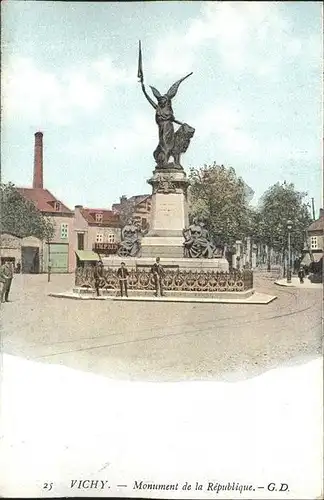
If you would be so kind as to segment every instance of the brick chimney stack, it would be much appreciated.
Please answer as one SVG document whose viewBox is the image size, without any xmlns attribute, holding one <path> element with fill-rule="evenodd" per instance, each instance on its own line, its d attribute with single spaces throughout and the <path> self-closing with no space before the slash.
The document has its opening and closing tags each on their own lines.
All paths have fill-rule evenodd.
<svg viewBox="0 0 324 500">
<path fill-rule="evenodd" d="M 33 184 L 33 188 L 43 188 L 43 132 L 36 132 L 35 135 L 34 158 L 34 163 Z"/>
</svg>

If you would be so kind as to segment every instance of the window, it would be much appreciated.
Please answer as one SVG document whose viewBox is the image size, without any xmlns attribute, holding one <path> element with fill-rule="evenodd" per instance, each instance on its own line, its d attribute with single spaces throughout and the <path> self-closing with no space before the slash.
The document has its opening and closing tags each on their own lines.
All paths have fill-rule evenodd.
<svg viewBox="0 0 324 500">
<path fill-rule="evenodd" d="M 77 236 L 77 244 L 78 250 L 84 250 L 84 233 L 78 233 Z"/>
<path fill-rule="evenodd" d="M 96 243 L 103 243 L 103 234 L 101 233 L 97 233 L 96 238 Z"/>
<path fill-rule="evenodd" d="M 60 203 L 58 202 L 54 202 L 54 210 L 56 211 L 60 211 Z"/>
<path fill-rule="evenodd" d="M 103 214 L 101 213 L 97 213 L 96 212 L 95 217 L 96 222 L 100 222 L 98 223 L 102 222 L 103 218 Z"/>
<path fill-rule="evenodd" d="M 115 241 L 115 235 L 113 234 L 108 234 L 108 243 L 114 243 Z"/>
<path fill-rule="evenodd" d="M 317 249 L 318 247 L 317 236 L 312 236 L 311 239 L 311 249 Z"/>
<path fill-rule="evenodd" d="M 68 237 L 68 224 L 66 223 L 62 223 L 61 226 L 61 239 L 67 239 Z"/>
</svg>

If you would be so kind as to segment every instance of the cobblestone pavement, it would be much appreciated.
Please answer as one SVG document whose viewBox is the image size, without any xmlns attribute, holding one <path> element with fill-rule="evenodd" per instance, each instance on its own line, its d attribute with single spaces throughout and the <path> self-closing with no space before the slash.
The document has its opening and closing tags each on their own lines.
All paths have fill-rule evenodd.
<svg viewBox="0 0 324 500">
<path fill-rule="evenodd" d="M 61 364 L 82 370 L 103 374 L 111 378 L 156 381 L 205 380 L 225 380 L 234 381 L 253 376 L 280 365 L 298 363 L 320 356 L 322 336 L 322 290 L 278 287 L 274 283 L 274 278 L 255 274 L 255 287 L 257 291 L 278 296 L 278 299 L 268 305 L 204 304 L 141 302 L 81 301 L 49 297 L 47 293 L 69 290 L 73 284 L 73 275 L 53 275 L 51 282 L 47 283 L 47 275 L 27 275 L 15 276 L 12 286 L 11 301 L 0 308 L 3 351 L 8 353 L 48 363 Z"/>
</svg>

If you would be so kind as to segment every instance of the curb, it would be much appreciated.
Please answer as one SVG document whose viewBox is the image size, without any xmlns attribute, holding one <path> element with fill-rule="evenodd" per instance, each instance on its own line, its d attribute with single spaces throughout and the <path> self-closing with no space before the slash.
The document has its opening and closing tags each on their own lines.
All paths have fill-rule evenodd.
<svg viewBox="0 0 324 500">
<path fill-rule="evenodd" d="M 308 284 L 304 283 L 305 286 L 301 285 L 303 284 L 297 285 L 292 284 L 294 283 L 283 283 L 278 281 L 274 281 L 275 285 L 279 286 L 284 287 L 299 289 L 319 289 L 323 287 L 323 284 L 319 283 L 310 283 Z"/>
<path fill-rule="evenodd" d="M 111 296 L 99 297 L 76 295 L 61 293 L 49 293 L 48 295 L 52 297 L 69 299 L 74 300 L 99 300 L 103 301 L 108 300 L 112 301 L 133 302 L 153 302 L 176 303 L 200 303 L 204 304 L 208 303 L 219 304 L 235 304 L 258 305 L 266 305 L 277 299 L 277 296 L 273 296 L 262 294 L 263 297 L 258 300 L 257 298 L 237 299 L 195 298 L 161 297 L 127 297 L 129 298 Z"/>
</svg>

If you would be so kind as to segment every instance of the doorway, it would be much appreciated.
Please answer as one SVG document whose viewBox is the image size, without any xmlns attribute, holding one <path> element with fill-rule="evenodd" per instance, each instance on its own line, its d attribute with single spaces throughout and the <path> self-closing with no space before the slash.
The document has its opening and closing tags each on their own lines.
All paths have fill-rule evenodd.
<svg viewBox="0 0 324 500">
<path fill-rule="evenodd" d="M 22 253 L 22 273 L 27 274 L 35 274 L 40 272 L 39 261 L 39 248 L 37 247 L 22 247 L 21 251 Z"/>
</svg>

